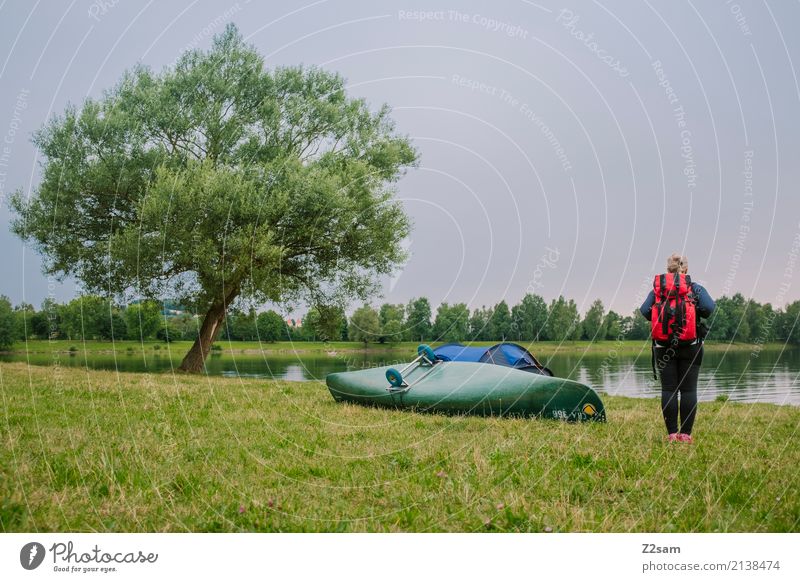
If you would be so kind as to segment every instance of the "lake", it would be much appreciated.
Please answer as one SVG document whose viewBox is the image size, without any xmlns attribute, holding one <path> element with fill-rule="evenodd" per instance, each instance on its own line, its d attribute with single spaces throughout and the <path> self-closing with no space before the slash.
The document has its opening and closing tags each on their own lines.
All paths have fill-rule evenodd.
<svg viewBox="0 0 800 582">
<path fill-rule="evenodd" d="M 747 351 L 706 351 L 699 381 L 699 399 L 708 401 L 722 394 L 735 401 L 800 405 L 800 348 L 764 349 L 756 359 Z M 315 352 L 292 354 L 238 354 L 228 351 L 210 356 L 207 362 L 208 374 L 235 377 L 270 378 L 293 381 L 323 380 L 328 373 L 396 364 L 408 360 L 398 351 L 340 352 L 334 355 Z M 660 384 L 652 378 L 649 348 L 637 355 L 609 356 L 605 353 L 583 355 L 578 352 L 541 359 L 558 376 L 570 378 L 588 384 L 603 393 L 636 397 L 652 397 L 660 395 Z M 179 365 L 184 352 L 170 354 L 167 349 L 136 354 L 131 352 L 75 354 L 62 353 L 57 356 L 60 365 L 126 372 L 163 372 L 172 370 Z M 54 361 L 54 355 L 43 353 L 0 355 L 0 361 L 26 361 L 34 365 L 51 365 Z"/>
</svg>

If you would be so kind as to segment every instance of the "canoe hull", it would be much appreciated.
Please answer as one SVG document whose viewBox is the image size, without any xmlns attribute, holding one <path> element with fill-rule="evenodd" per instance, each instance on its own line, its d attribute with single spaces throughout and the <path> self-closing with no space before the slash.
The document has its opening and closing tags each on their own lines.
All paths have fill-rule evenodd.
<svg viewBox="0 0 800 582">
<path fill-rule="evenodd" d="M 390 391 L 385 375 L 388 367 L 380 367 L 366 370 L 329 374 L 325 380 L 334 400 L 375 406 L 435 412 L 489 416 L 532 416 L 572 421 L 605 421 L 606 417 L 603 403 L 597 394 L 589 387 L 574 381 L 530 373 L 510 368 L 480 363 L 458 362 L 438 362 L 433 369 L 420 367 L 405 376 L 411 387 L 406 391 Z M 400 370 L 404 365 L 394 366 Z"/>
</svg>

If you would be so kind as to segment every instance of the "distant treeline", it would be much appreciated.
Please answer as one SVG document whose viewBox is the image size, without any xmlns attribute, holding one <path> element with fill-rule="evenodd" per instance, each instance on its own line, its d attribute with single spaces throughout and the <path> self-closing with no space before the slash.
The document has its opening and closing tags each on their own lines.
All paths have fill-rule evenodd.
<svg viewBox="0 0 800 582">
<path fill-rule="evenodd" d="M 649 323 L 636 311 L 624 316 L 613 311 L 606 311 L 602 302 L 596 299 L 582 318 L 574 301 L 559 297 L 548 304 L 539 295 L 527 294 L 520 303 L 509 307 L 505 301 L 470 311 L 464 303 L 440 304 L 434 314 L 427 298 L 412 299 L 407 305 L 385 303 L 377 309 L 366 305 L 358 308 L 348 319 L 340 308 L 311 308 L 301 320 L 286 319 L 274 310 L 258 312 L 232 309 L 227 316 L 221 339 L 259 341 L 349 341 L 384 343 L 403 341 L 488 341 L 643 340 L 649 338 Z M 30 304 L 12 305 L 6 297 L 0 297 L 0 350 L 24 339 L 119 340 L 195 340 L 200 322 L 196 316 L 169 302 L 144 301 L 122 307 L 102 297 L 86 295 L 62 305 L 46 299 L 38 311 Z M 716 311 L 710 320 L 709 340 L 764 343 L 774 341 L 800 344 L 800 300 L 775 310 L 771 305 L 749 300 L 738 294 L 718 299 Z"/>
</svg>

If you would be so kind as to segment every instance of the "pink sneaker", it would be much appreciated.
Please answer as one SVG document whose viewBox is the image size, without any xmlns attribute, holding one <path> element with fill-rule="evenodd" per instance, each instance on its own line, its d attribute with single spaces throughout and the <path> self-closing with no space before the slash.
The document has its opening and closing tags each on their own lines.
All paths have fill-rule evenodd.
<svg viewBox="0 0 800 582">
<path fill-rule="evenodd" d="M 684 443 L 691 444 L 693 443 L 693 439 L 691 435 L 683 433 L 679 433 L 678 435 L 677 433 L 677 440 Z"/>
<path fill-rule="evenodd" d="M 668 436 L 668 442 L 678 442 L 680 439 L 681 434 L 680 436 L 678 433 L 670 433 Z"/>
</svg>

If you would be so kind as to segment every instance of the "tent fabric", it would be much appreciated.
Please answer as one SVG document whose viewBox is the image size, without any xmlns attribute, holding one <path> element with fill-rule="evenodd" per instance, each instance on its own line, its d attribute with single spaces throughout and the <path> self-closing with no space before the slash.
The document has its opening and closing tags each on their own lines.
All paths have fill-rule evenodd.
<svg viewBox="0 0 800 582">
<path fill-rule="evenodd" d="M 531 353 L 520 345 L 508 342 L 504 342 L 490 347 L 468 347 L 458 343 L 452 343 L 437 347 L 434 351 L 438 359 L 445 361 L 478 362 L 500 365 L 553 376 L 551 372 L 539 363 Z"/>
<path fill-rule="evenodd" d="M 445 361 L 480 362 L 482 357 L 486 354 L 487 348 L 483 347 L 468 347 L 458 343 L 451 343 L 439 347 L 433 350 L 438 359 Z"/>
</svg>

